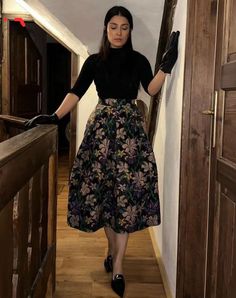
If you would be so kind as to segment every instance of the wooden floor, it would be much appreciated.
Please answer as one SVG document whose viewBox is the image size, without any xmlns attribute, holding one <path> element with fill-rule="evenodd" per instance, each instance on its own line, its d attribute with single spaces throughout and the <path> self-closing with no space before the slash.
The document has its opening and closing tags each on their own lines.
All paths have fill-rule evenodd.
<svg viewBox="0 0 236 298">
<path fill-rule="evenodd" d="M 68 176 L 67 162 L 65 158 L 61 159 L 59 160 L 58 201 L 58 215 L 57 238 L 57 280 L 55 298 L 62 298 L 75 297 L 84 298 L 111 298 L 119 297 L 111 290 L 110 285 L 111 273 L 106 273 L 103 266 L 103 262 L 107 249 L 107 243 L 103 228 L 94 233 L 86 233 L 68 227 L 66 221 L 68 186 L 67 188 Z M 126 285 L 125 298 L 166 298 L 166 297 L 160 273 L 154 254 L 149 234 L 148 229 L 130 234 L 126 255 L 124 262 L 124 274 L 126 281 Z"/>
</svg>

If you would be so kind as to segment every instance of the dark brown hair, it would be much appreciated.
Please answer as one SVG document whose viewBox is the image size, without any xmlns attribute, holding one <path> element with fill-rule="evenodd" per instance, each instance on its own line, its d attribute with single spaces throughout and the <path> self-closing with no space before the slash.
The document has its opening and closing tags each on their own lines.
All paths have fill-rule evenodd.
<svg viewBox="0 0 236 298">
<path fill-rule="evenodd" d="M 131 14 L 128 9 L 122 6 L 115 6 L 108 10 L 108 11 L 105 17 L 104 22 L 104 27 L 103 34 L 100 47 L 99 52 L 100 57 L 104 60 L 106 60 L 109 54 L 110 50 L 110 44 L 108 40 L 107 33 L 107 26 L 112 17 L 117 16 L 121 16 L 125 17 L 128 21 L 130 26 L 130 33 L 127 41 L 123 48 L 126 48 L 127 50 L 131 50 L 133 49 L 131 37 L 131 32 L 133 28 L 133 19 Z"/>
</svg>

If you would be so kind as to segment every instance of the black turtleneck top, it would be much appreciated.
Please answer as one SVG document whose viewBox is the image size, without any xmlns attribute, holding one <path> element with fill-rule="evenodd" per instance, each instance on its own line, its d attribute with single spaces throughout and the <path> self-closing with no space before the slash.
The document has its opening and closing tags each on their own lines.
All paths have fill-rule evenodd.
<svg viewBox="0 0 236 298">
<path fill-rule="evenodd" d="M 102 99 L 109 98 L 117 98 L 136 99 L 138 92 L 141 83 L 145 91 L 148 93 L 147 89 L 149 84 L 153 77 L 152 69 L 149 62 L 145 56 L 134 50 L 128 51 L 123 48 L 110 48 L 110 52 L 107 60 L 103 61 L 98 54 L 92 54 L 87 58 L 82 67 L 79 75 L 73 87 L 69 92 L 77 95 L 81 99 L 93 81 L 95 82 L 98 97 Z"/>
</svg>

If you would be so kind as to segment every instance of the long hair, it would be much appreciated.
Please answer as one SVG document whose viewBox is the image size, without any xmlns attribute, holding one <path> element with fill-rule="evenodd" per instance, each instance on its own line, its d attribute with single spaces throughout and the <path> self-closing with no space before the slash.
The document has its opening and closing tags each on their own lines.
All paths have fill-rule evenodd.
<svg viewBox="0 0 236 298">
<path fill-rule="evenodd" d="M 99 51 L 99 54 L 102 59 L 102 60 L 106 60 L 109 54 L 110 50 L 110 44 L 107 35 L 107 26 L 112 17 L 117 16 L 117 15 L 125 17 L 128 21 L 130 26 L 130 33 L 126 44 L 122 47 L 128 50 L 133 50 L 131 35 L 131 32 L 133 28 L 133 19 L 131 14 L 128 9 L 122 6 L 115 6 L 108 10 L 104 20 L 104 25 L 103 34 Z"/>
</svg>

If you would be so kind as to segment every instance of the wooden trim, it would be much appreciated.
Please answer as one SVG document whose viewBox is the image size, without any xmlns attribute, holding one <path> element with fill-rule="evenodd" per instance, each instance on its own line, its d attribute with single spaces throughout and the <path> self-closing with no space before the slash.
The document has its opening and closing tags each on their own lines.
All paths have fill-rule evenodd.
<svg viewBox="0 0 236 298">
<path fill-rule="evenodd" d="M 154 73 L 156 74 L 158 72 L 160 63 L 166 47 L 173 25 L 173 18 L 177 1 L 178 0 L 165 0 L 161 27 L 158 47 L 156 59 L 155 69 Z M 147 121 L 147 126 L 149 138 L 152 144 L 154 136 L 155 132 L 156 124 L 158 118 L 159 112 L 161 93 L 161 89 L 156 95 L 151 98 L 148 118 Z"/>
<path fill-rule="evenodd" d="M 2 69 L 2 114 L 10 114 L 10 45 L 9 26 L 9 22 L 7 21 L 8 22 L 3 22 L 3 48 Z M 2 17 L 5 17 L 4 13 Z"/>
<path fill-rule="evenodd" d="M 183 105 L 182 130 L 180 175 L 179 218 L 178 249 L 177 264 L 177 285 L 176 298 L 193 297 L 198 297 L 205 298 L 207 249 L 207 243 L 209 196 L 209 173 L 210 157 L 211 135 L 211 117 L 203 115 L 201 111 L 211 109 L 212 97 L 214 90 L 215 46 L 216 32 L 217 10 L 218 0 L 206 1 L 201 1 L 189 0 L 187 10 L 187 22 L 185 64 Z"/>
<path fill-rule="evenodd" d="M 151 239 L 153 248 L 155 255 L 160 271 L 164 287 L 166 295 L 166 298 L 174 298 L 171 292 L 169 284 L 168 276 L 166 272 L 164 263 L 162 259 L 158 245 L 155 237 L 154 234 L 155 233 L 153 228 L 148 228 Z"/>
<path fill-rule="evenodd" d="M 23 19 L 25 21 L 33 21 L 33 19 L 31 15 L 22 13 L 18 14 L 19 13 L 15 14 L 9 13 L 4 13 L 3 16 L 4 17 L 11 21 L 15 21 L 14 20 L 15 17 L 19 18 L 18 17 Z"/>
</svg>

